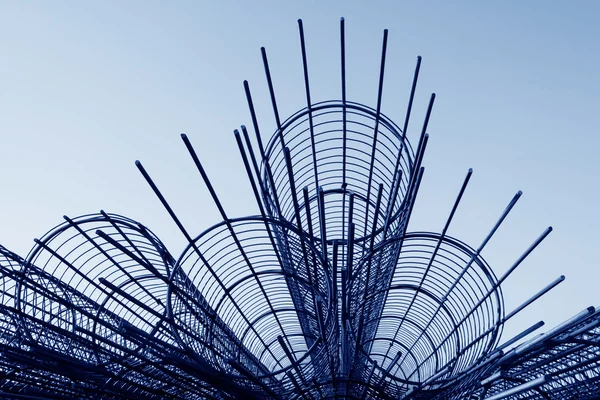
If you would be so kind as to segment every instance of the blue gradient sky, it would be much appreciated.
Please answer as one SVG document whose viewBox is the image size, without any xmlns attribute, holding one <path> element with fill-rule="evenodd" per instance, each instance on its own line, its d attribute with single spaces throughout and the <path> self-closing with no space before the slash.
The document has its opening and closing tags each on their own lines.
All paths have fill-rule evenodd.
<svg viewBox="0 0 600 400">
<path fill-rule="evenodd" d="M 525 194 L 483 254 L 498 274 L 502 274 L 549 224 L 556 229 L 504 285 L 508 312 L 562 273 L 568 279 L 552 293 L 511 322 L 506 334 L 515 333 L 542 318 L 551 326 L 589 305 L 600 305 L 598 251 L 600 175 L 598 118 L 600 114 L 600 56 L 598 52 L 600 3 L 592 1 L 562 2 L 533 1 L 475 2 L 360 2 L 220 2 L 180 1 L 169 7 L 163 1 L 45 2 L 4 2 L 0 2 L 0 135 L 2 148 L 0 168 L 4 188 L 0 210 L 0 243 L 25 256 L 36 238 L 61 221 L 63 213 L 73 217 L 102 209 L 139 219 L 157 234 L 177 257 L 185 243 L 132 162 L 140 158 L 190 231 L 197 234 L 220 219 L 178 135 L 182 131 L 190 136 L 230 215 L 258 213 L 231 132 L 241 124 L 251 125 L 241 81 L 249 79 L 265 134 L 274 129 L 259 48 L 266 46 L 282 116 L 287 116 L 305 105 L 296 18 L 304 18 L 313 101 L 339 98 L 339 16 L 346 17 L 349 99 L 375 106 L 382 30 L 390 29 L 383 113 L 402 122 L 417 54 L 424 57 L 409 137 L 415 142 L 431 91 L 438 95 L 430 125 L 430 142 L 425 161 L 426 173 L 411 226 L 412 230 L 441 230 L 468 167 L 475 173 L 449 233 L 477 247 L 515 192 L 520 189 Z"/>
</svg>

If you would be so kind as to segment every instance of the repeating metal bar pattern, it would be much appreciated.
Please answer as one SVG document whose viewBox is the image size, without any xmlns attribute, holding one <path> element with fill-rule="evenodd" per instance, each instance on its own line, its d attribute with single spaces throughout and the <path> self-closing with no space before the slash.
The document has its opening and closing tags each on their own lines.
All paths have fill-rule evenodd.
<svg viewBox="0 0 600 400">
<path fill-rule="evenodd" d="M 249 83 L 243 82 L 252 124 L 233 133 L 260 215 L 233 218 L 228 214 L 191 141 L 184 133 L 182 140 L 223 221 L 198 234 L 188 229 L 144 166 L 137 160 L 137 168 L 184 237 L 187 246 L 175 259 L 155 234 L 137 221 L 104 212 L 69 219 L 42 236 L 24 259 L 0 245 L 0 398 L 15 399 L 421 399 L 425 400 L 600 399 L 600 310 L 590 307 L 556 327 L 536 335 L 545 322 L 539 321 L 512 338 L 502 338 L 504 324 L 566 279 L 563 275 L 546 285 L 513 310 L 505 310 L 502 285 L 552 231 L 548 228 L 498 277 L 481 254 L 523 193 L 517 192 L 477 248 L 450 236 L 451 224 L 474 171 L 469 170 L 440 233 L 407 230 L 424 174 L 424 159 L 435 94 L 429 98 L 421 127 L 408 135 L 422 61 L 418 56 L 402 128 L 382 111 L 398 108 L 383 101 L 384 73 L 394 74 L 385 61 L 394 38 L 385 29 L 380 60 L 372 60 L 379 79 L 374 108 L 348 100 L 346 23 L 340 19 L 340 100 L 315 101 L 310 78 L 310 47 L 302 20 L 298 20 L 303 89 L 301 109 L 285 120 L 281 116 L 270 66 L 264 47 L 261 51 L 275 130 L 269 138 L 261 131 Z"/>
</svg>

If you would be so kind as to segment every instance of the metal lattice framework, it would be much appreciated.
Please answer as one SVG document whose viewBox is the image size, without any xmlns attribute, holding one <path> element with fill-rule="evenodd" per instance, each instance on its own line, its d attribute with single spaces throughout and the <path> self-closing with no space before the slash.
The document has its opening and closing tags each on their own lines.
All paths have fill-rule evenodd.
<svg viewBox="0 0 600 400">
<path fill-rule="evenodd" d="M 262 53 L 276 128 L 269 140 L 263 140 L 248 83 L 244 83 L 255 138 L 244 126 L 234 134 L 260 215 L 234 219 L 227 215 L 187 135 L 181 136 L 224 221 L 193 237 L 139 161 L 138 168 L 189 244 L 176 260 L 156 236 L 138 221 L 103 212 L 66 220 L 39 239 L 25 259 L 0 246 L 0 399 L 230 399 L 234 398 L 315 399 L 600 399 L 600 311 L 592 307 L 545 333 L 531 337 L 544 323 L 538 322 L 515 337 L 502 341 L 502 329 L 508 320 L 563 281 L 562 275 L 513 311 L 505 310 L 501 285 L 551 231 L 548 227 L 500 278 L 480 255 L 522 194 L 515 194 L 488 234 L 476 248 L 446 234 L 472 175 L 469 169 L 441 233 L 407 230 L 424 169 L 422 162 L 428 139 L 427 128 L 435 96 L 431 96 L 416 147 L 410 145 L 407 133 L 421 62 L 418 58 L 402 128 L 381 113 L 388 33 L 384 31 L 378 92 L 375 109 L 346 99 L 344 19 L 341 23 L 341 100 L 312 103 L 302 20 L 299 24 L 307 106 L 284 121 L 280 117 L 265 49 Z"/>
</svg>

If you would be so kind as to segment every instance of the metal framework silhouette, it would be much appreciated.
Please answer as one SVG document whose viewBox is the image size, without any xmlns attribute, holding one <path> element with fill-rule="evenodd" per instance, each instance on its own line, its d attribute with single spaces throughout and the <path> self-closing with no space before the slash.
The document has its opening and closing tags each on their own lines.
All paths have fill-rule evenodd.
<svg viewBox="0 0 600 400">
<path fill-rule="evenodd" d="M 418 56 L 405 118 L 401 127 L 381 113 L 388 32 L 384 31 L 376 107 L 372 108 L 346 99 L 345 25 L 341 19 L 341 100 L 312 102 L 302 21 L 298 21 L 304 76 L 306 106 L 284 121 L 280 117 L 266 52 L 261 50 L 277 130 L 264 143 L 247 81 L 244 85 L 251 116 L 253 136 L 244 126 L 234 134 L 260 215 L 233 219 L 225 211 L 187 135 L 181 136 L 224 221 L 196 236 L 186 228 L 140 161 L 137 167 L 189 244 L 176 260 L 156 236 L 140 222 L 106 212 L 69 219 L 41 237 L 25 259 L 0 246 L 0 399 L 227 399 L 238 398 L 309 399 L 600 399 L 600 313 L 593 306 L 545 333 L 534 335 L 544 324 L 542 320 L 511 339 L 501 340 L 503 326 L 508 320 L 563 281 L 561 276 L 514 310 L 505 310 L 501 285 L 552 230 L 546 229 L 501 276 L 497 276 L 480 254 L 521 196 L 519 191 L 476 249 L 446 234 L 473 172 L 469 170 L 440 233 L 407 230 L 424 169 L 422 162 L 428 139 L 427 128 L 435 97 L 431 96 L 416 147 L 409 144 L 407 133 L 421 62 Z"/>
</svg>

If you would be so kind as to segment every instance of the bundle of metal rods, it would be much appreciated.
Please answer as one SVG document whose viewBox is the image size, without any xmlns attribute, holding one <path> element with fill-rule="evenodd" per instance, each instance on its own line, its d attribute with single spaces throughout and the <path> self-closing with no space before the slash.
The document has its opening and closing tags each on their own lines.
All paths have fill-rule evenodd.
<svg viewBox="0 0 600 400">
<path fill-rule="evenodd" d="M 269 398 L 280 399 L 401 399 L 591 399 L 600 393 L 600 314 L 592 307 L 544 334 L 530 336 L 545 324 L 540 321 L 509 340 L 501 341 L 503 324 L 565 279 L 559 277 L 514 310 L 505 311 L 502 285 L 551 231 L 548 227 L 499 278 L 480 255 L 522 194 L 515 194 L 479 246 L 474 248 L 447 234 L 473 172 L 469 169 L 440 233 L 408 231 L 411 215 L 423 175 L 423 157 L 429 137 L 427 131 L 435 96 L 431 96 L 414 149 L 407 134 L 421 63 L 418 56 L 405 118 L 401 127 L 381 113 L 388 33 L 384 30 L 376 107 L 372 108 L 346 99 L 345 21 L 341 19 L 341 99 L 312 102 L 303 22 L 298 20 L 306 104 L 288 119 L 281 120 L 265 48 L 262 54 L 276 130 L 267 141 L 261 133 L 249 84 L 244 83 L 253 129 L 242 128 L 233 132 L 260 215 L 237 218 L 228 216 L 188 136 L 181 137 L 223 221 L 198 235 L 189 231 L 139 160 L 137 167 L 188 243 L 177 260 L 147 227 L 128 218 L 103 212 L 66 220 L 41 238 L 25 259 L 0 246 L 0 398 L 185 399 Z"/>
</svg>

